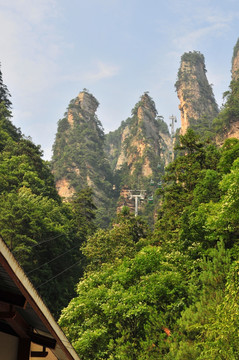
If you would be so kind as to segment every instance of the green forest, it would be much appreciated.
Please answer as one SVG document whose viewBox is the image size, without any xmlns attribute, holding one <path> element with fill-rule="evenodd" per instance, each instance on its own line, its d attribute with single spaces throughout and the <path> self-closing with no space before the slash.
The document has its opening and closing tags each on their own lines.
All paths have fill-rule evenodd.
<svg viewBox="0 0 239 360">
<path fill-rule="evenodd" d="M 199 138 L 192 130 L 188 130 L 187 135 L 181 136 L 177 151 L 181 153 L 169 166 L 166 170 L 163 189 L 159 189 L 161 205 L 154 231 L 150 231 L 145 223 L 138 217 L 134 218 L 125 207 L 110 229 L 97 231 L 81 248 L 88 261 L 85 274 L 77 286 L 77 295 L 61 313 L 60 324 L 78 352 L 82 359 L 231 359 L 237 359 L 239 350 L 238 325 L 238 250 L 239 160 L 239 141 L 235 139 L 228 139 L 221 149 L 210 143 L 202 143 Z"/>
<path fill-rule="evenodd" d="M 232 80 L 229 91 L 225 93 L 225 103 L 217 117 L 213 120 L 209 137 L 201 136 L 199 129 L 204 130 L 202 122 L 197 130 L 189 128 L 184 136 L 177 135 L 174 160 L 166 167 L 162 180 L 162 187 L 157 189 L 154 195 L 157 202 L 154 227 L 150 226 L 145 218 L 133 215 L 125 205 L 120 213 L 114 215 L 109 226 L 100 227 L 96 217 L 97 209 L 92 188 L 86 186 L 84 174 L 79 176 L 83 179 L 71 201 L 65 203 L 57 193 L 51 163 L 43 160 L 41 149 L 13 125 L 11 111 L 12 106 L 10 94 L 0 72 L 0 234 L 44 300 L 82 360 L 188 360 L 225 359 L 236 360 L 239 356 L 239 139 L 233 138 L 227 139 L 222 146 L 216 146 L 215 135 L 225 132 L 229 125 L 239 119 L 239 80 Z M 65 141 L 66 122 L 63 118 L 59 124 L 62 130 L 57 139 L 58 144 Z M 100 139 L 96 145 L 87 134 L 89 148 L 96 146 L 100 155 L 104 146 Z M 71 137 L 83 135 L 76 125 Z M 109 180 L 106 176 L 106 184 L 99 185 L 110 190 Z M 97 163 L 97 167 L 102 171 L 103 163 Z M 57 177 L 63 169 L 59 166 L 57 170 Z M 60 150 L 55 148 L 55 158 Z M 93 163 L 94 159 L 88 158 L 88 163 Z M 109 179 L 111 173 L 107 163 Z M 104 137 L 100 131 L 99 139 Z"/>
</svg>

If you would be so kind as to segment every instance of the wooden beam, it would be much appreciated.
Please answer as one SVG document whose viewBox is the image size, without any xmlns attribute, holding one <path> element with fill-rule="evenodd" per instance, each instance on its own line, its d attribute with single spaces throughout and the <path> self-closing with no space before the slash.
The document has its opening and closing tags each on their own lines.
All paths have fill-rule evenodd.
<svg viewBox="0 0 239 360">
<path fill-rule="evenodd" d="M 51 349 L 55 349 L 56 344 L 56 340 L 54 338 L 50 338 L 46 336 L 33 332 L 30 332 L 29 334 L 32 342 L 37 344 L 40 345 L 44 346 Z"/>
<path fill-rule="evenodd" d="M 13 311 L 10 311 L 6 312 L 0 312 L 0 319 L 11 319 L 17 314 Z"/>
<path fill-rule="evenodd" d="M 29 360 L 30 356 L 30 340 L 28 339 L 19 339 L 18 349 L 18 353 L 17 360 Z"/>
<path fill-rule="evenodd" d="M 46 350 L 45 346 L 44 346 L 42 351 L 31 351 L 31 357 L 36 357 L 45 358 L 48 354 L 48 352 Z"/>
<path fill-rule="evenodd" d="M 18 336 L 20 338 L 24 338 L 28 339 L 30 338 L 28 332 L 29 334 L 30 327 L 28 324 L 21 316 L 18 312 L 15 312 L 15 315 L 11 318 L 6 319 L 6 320 L 9 325 L 15 332 Z"/>
<path fill-rule="evenodd" d="M 13 306 L 6 303 L 2 303 L 4 304 L 0 304 L 0 319 L 12 319 L 16 314 L 16 312 Z"/>
<path fill-rule="evenodd" d="M 6 303 L 20 307 L 24 307 L 26 303 L 26 300 L 24 296 L 19 294 L 14 294 L 10 292 L 1 290 L 0 295 L 0 302 L 2 302 Z"/>
</svg>

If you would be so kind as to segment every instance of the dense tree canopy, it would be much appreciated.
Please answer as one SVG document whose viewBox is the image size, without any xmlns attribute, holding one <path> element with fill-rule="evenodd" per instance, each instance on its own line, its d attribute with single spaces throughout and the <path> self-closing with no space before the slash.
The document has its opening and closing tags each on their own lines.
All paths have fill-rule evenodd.
<svg viewBox="0 0 239 360">
<path fill-rule="evenodd" d="M 78 284 L 77 295 L 62 312 L 60 323 L 79 353 L 82 359 L 164 359 L 168 360 L 215 359 L 236 359 L 238 354 L 237 311 L 238 292 L 237 287 L 238 251 L 239 201 L 238 193 L 239 183 L 238 140 L 233 139 L 227 140 L 221 150 L 208 142 L 203 143 L 193 131 L 189 130 L 185 135 L 180 137 L 180 143 L 176 146 L 177 157 L 166 169 L 163 186 L 158 192 L 160 206 L 155 231 L 151 234 L 140 224 L 140 237 L 133 241 L 133 224 L 137 224 L 137 218 L 127 218 L 127 212 L 120 215 L 120 221 L 116 221 L 111 229 L 98 231 L 85 242 L 82 249 L 88 260 L 88 267 L 83 279 Z"/>
<path fill-rule="evenodd" d="M 85 220 L 80 218 L 75 205 L 74 209 L 69 205 L 63 204 L 56 190 L 49 163 L 42 159 L 42 152 L 39 146 L 34 145 L 30 139 L 24 137 L 19 130 L 15 128 L 10 119 L 9 111 L 2 101 L 0 105 L 0 234 L 12 251 L 54 314 L 58 315 L 61 308 L 66 305 L 74 294 L 74 287 L 76 282 L 82 274 L 84 265 L 84 258 L 79 249 L 82 243 L 87 238 L 88 228 L 92 227 L 92 218 Z M 92 207 L 89 202 L 83 205 L 86 213 L 89 206 L 89 213 Z"/>
<path fill-rule="evenodd" d="M 89 273 L 86 278 L 79 283 L 77 291 L 78 295 L 63 312 L 60 320 L 60 324 L 66 332 L 82 359 L 145 359 L 150 355 L 152 360 L 163 354 L 168 345 L 166 341 L 168 336 L 164 329 L 169 329 L 184 307 L 186 292 L 186 286 L 181 274 L 177 272 L 174 266 L 166 262 L 159 248 L 149 246 L 140 251 L 131 259 L 118 260 L 104 266 L 97 272 Z"/>
</svg>

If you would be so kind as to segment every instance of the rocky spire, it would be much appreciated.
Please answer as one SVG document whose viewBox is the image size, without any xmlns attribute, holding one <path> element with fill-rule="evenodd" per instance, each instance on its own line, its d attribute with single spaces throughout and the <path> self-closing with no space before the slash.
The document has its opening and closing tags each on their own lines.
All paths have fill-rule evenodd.
<svg viewBox="0 0 239 360">
<path fill-rule="evenodd" d="M 179 107 L 181 114 L 181 134 L 185 134 L 186 131 L 190 124 L 206 116 L 208 122 L 211 122 L 214 117 L 218 115 L 218 107 L 215 100 L 212 89 L 208 82 L 206 75 L 206 71 L 204 57 L 200 52 L 195 51 L 193 52 L 185 53 L 181 58 L 181 64 L 178 73 L 177 81 L 175 85 L 180 103 Z"/>
<path fill-rule="evenodd" d="M 237 42 L 234 48 L 232 60 L 232 71 L 231 69 L 232 75 L 232 80 L 236 80 L 238 79 L 239 71 L 239 37 L 237 41 Z"/>
<path fill-rule="evenodd" d="M 79 93 L 77 97 L 71 101 L 68 107 L 67 118 L 70 125 L 73 126 L 74 122 L 74 118 L 79 121 L 80 117 L 82 119 L 90 119 L 91 117 L 95 117 L 95 114 L 98 107 L 99 103 L 96 98 L 85 89 L 83 91 Z"/>
<path fill-rule="evenodd" d="M 96 111 L 99 104 L 93 95 L 84 89 L 75 99 L 71 100 L 64 118 L 58 122 L 58 128 L 53 148 L 52 166 L 58 192 L 64 199 L 68 201 L 79 191 L 88 186 L 92 188 L 94 195 L 94 200 L 99 210 L 104 207 L 106 213 L 109 206 L 109 195 L 111 195 L 113 183 L 111 185 L 112 174 L 109 162 L 107 161 L 104 149 L 104 134 L 102 126 L 96 115 Z"/>
<path fill-rule="evenodd" d="M 155 177 L 154 176 L 161 166 L 161 170 L 167 165 L 170 159 L 172 148 L 172 142 L 167 125 L 157 113 L 153 99 L 145 92 L 140 98 L 139 102 L 135 106 L 132 111 L 132 117 L 123 122 L 118 130 L 107 135 L 107 144 L 108 152 L 111 154 L 112 166 L 115 170 L 119 170 L 126 166 L 129 174 L 130 180 L 135 179 L 136 183 L 139 178 Z"/>
</svg>

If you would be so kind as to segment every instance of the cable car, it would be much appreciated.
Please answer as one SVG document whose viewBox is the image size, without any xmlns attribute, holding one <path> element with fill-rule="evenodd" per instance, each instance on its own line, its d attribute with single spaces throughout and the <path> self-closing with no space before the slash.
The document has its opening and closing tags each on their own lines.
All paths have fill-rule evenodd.
<svg viewBox="0 0 239 360">
<path fill-rule="evenodd" d="M 153 203 L 153 196 L 152 196 L 148 198 L 148 203 L 151 204 Z"/>
</svg>

